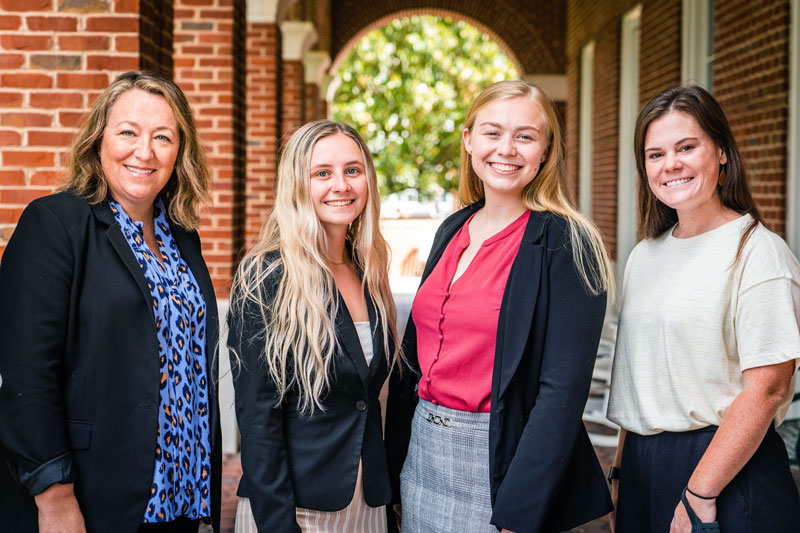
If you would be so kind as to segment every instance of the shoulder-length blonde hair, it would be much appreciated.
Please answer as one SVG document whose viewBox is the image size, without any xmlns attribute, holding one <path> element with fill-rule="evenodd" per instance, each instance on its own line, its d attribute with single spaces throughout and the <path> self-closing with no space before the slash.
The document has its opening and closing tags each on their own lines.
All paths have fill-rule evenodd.
<svg viewBox="0 0 800 533">
<path fill-rule="evenodd" d="M 358 145 L 363 158 L 367 180 L 368 197 L 364 210 L 349 226 L 347 240 L 353 263 L 362 275 L 362 284 L 374 305 L 383 334 L 385 354 L 392 370 L 401 356 L 395 328 L 396 314 L 388 279 L 389 249 L 380 232 L 379 223 L 380 200 L 374 165 L 367 145 L 355 130 L 344 124 L 323 120 L 305 124 L 293 134 L 282 153 L 278 167 L 274 208 L 262 229 L 257 244 L 244 258 L 235 276 L 232 291 L 232 312 L 246 321 L 245 307 L 255 305 L 265 326 L 263 333 L 264 357 L 271 379 L 277 384 L 281 403 L 289 389 L 295 387 L 298 392 L 298 408 L 304 411 L 324 409 L 322 400 L 330 384 L 331 369 L 338 346 L 334 320 L 338 311 L 338 294 L 333 275 L 327 264 L 327 247 L 326 234 L 314 210 L 310 192 L 310 162 L 313 149 L 320 139 L 337 134 L 346 135 Z M 280 271 L 275 298 L 266 299 L 263 289 Z"/>
<path fill-rule="evenodd" d="M 638 190 L 638 235 L 640 239 L 652 238 L 661 234 L 678 222 L 677 211 L 658 200 L 649 185 L 644 154 L 647 131 L 653 122 L 671 112 L 680 112 L 692 117 L 713 143 L 725 153 L 727 161 L 720 166 L 720 172 L 725 171 L 724 183 L 717 186 L 716 191 L 723 206 L 741 214 L 751 214 L 752 220 L 743 233 L 739 243 L 735 260 L 737 262 L 748 237 L 763 220 L 750 191 L 743 162 L 740 156 L 735 138 L 725 114 L 718 102 L 709 92 L 699 86 L 678 86 L 665 89 L 643 106 L 637 118 L 634 135 L 634 150 L 639 181 Z"/>
<path fill-rule="evenodd" d="M 180 142 L 174 170 L 162 192 L 171 220 L 187 230 L 196 229 L 199 225 L 201 207 L 210 202 L 210 179 L 205 155 L 199 140 L 193 116 L 187 99 L 179 87 L 170 79 L 158 73 L 143 71 L 131 71 L 117 77 L 95 101 L 86 119 L 73 141 L 70 152 L 70 159 L 65 182 L 59 189 L 70 191 L 96 204 L 108 198 L 108 184 L 102 168 L 99 152 L 110 109 L 121 95 L 133 89 L 137 89 L 161 96 L 166 100 L 173 113 L 179 129 Z"/>
<path fill-rule="evenodd" d="M 567 220 L 570 232 L 570 241 L 576 269 L 591 293 L 596 295 L 606 291 L 613 298 L 615 288 L 613 269 L 599 232 L 591 221 L 574 207 L 569 197 L 567 185 L 564 141 L 556 108 L 552 102 L 538 86 L 522 80 L 507 80 L 495 83 L 480 93 L 471 105 L 466 118 L 465 128 L 471 132 L 478 112 L 494 101 L 521 97 L 530 99 L 540 108 L 545 125 L 547 143 L 546 158 L 537 175 L 523 190 L 522 199 L 527 208 L 534 211 L 547 211 L 560 215 Z M 460 167 L 459 198 L 464 205 L 470 205 L 486 197 L 483 183 L 476 173 L 462 140 Z"/>
</svg>

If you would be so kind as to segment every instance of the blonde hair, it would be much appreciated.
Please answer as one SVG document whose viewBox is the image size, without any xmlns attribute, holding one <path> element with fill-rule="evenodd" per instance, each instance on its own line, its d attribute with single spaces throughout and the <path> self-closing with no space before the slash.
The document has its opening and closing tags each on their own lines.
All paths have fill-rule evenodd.
<svg viewBox="0 0 800 533">
<path fill-rule="evenodd" d="M 173 81 L 158 73 L 143 71 L 131 71 L 117 77 L 95 101 L 86 119 L 73 141 L 70 152 L 70 159 L 65 182 L 59 189 L 73 192 L 93 203 L 98 203 L 108 198 L 108 184 L 102 168 L 99 152 L 110 109 L 121 95 L 133 89 L 138 89 L 163 97 L 171 108 L 179 129 L 180 143 L 173 173 L 162 191 L 170 219 L 185 229 L 191 230 L 199 227 L 201 206 L 210 203 L 210 178 L 205 155 L 200 143 L 192 113 L 188 101 L 182 91 Z"/>
<path fill-rule="evenodd" d="M 380 232 L 379 223 L 380 200 L 374 166 L 367 144 L 354 129 L 344 124 L 324 120 L 305 124 L 293 134 L 283 152 L 278 166 L 275 205 L 260 234 L 258 242 L 243 260 L 234 279 L 232 290 L 232 311 L 244 321 L 255 317 L 245 317 L 244 308 L 254 303 L 265 326 L 262 338 L 265 362 L 271 379 L 277 384 L 281 403 L 291 387 L 298 389 L 298 409 L 312 412 L 318 408 L 323 410 L 322 399 L 330 384 L 331 369 L 338 346 L 334 320 L 338 311 L 337 289 L 333 275 L 326 262 L 327 254 L 326 234 L 314 210 L 309 189 L 311 154 L 316 143 L 322 138 L 337 134 L 346 135 L 357 144 L 363 157 L 368 186 L 368 198 L 364 210 L 349 226 L 347 237 L 353 263 L 362 275 L 362 283 L 375 307 L 383 335 L 385 352 L 392 370 L 401 356 L 395 327 L 396 313 L 388 279 L 389 249 Z M 267 300 L 263 292 L 265 286 L 278 276 L 277 293 L 273 300 Z"/>
<path fill-rule="evenodd" d="M 522 80 L 508 80 L 495 83 L 480 93 L 471 105 L 466 118 L 465 128 L 471 132 L 478 112 L 494 101 L 521 97 L 527 98 L 540 108 L 545 125 L 547 144 L 546 158 L 537 175 L 522 191 L 522 200 L 528 209 L 541 212 L 548 211 L 564 217 L 568 223 L 572 252 L 577 272 L 584 281 L 590 293 L 596 295 L 606 291 L 613 299 L 615 287 L 613 269 L 599 232 L 592 222 L 574 207 L 569 196 L 567 186 L 564 140 L 555 106 L 538 86 Z M 470 205 L 485 198 L 483 182 L 476 174 L 462 140 L 460 163 L 461 176 L 459 184 L 459 197 L 463 205 Z"/>
</svg>

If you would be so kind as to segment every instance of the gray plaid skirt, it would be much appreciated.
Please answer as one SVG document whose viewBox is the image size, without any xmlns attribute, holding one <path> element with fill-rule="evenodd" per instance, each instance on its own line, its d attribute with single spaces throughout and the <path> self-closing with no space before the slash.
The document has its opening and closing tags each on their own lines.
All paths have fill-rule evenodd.
<svg viewBox="0 0 800 533">
<path fill-rule="evenodd" d="M 488 440 L 489 430 L 489 413 L 476 413 L 454 410 L 420 399 L 414 415 L 409 450 L 401 475 L 402 521 L 402 533 L 497 533 L 497 529 L 489 523 L 492 514 L 490 492 Z"/>
</svg>

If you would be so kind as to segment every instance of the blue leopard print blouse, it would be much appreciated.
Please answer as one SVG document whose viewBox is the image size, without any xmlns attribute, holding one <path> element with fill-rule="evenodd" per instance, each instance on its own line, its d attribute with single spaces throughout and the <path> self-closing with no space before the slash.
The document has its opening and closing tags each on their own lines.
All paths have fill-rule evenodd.
<svg viewBox="0 0 800 533">
<path fill-rule="evenodd" d="M 210 474 L 211 470 L 208 401 L 207 355 L 205 350 L 206 308 L 205 301 L 194 276 L 181 256 L 170 231 L 163 202 L 159 197 L 155 205 L 154 221 L 161 262 L 153 254 L 144 241 L 142 224 L 131 219 L 117 202 L 109 200 L 111 209 L 144 274 L 153 299 L 153 309 L 160 354 L 160 403 L 157 438 L 154 451 L 155 465 L 150 495 L 143 518 L 144 523 L 169 522 L 181 516 L 191 519 L 210 518 Z"/>
</svg>

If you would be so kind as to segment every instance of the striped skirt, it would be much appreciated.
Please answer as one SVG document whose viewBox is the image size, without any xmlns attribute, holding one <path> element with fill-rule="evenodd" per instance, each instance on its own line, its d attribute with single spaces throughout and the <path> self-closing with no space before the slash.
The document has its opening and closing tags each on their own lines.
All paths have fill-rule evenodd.
<svg viewBox="0 0 800 533">
<path fill-rule="evenodd" d="M 356 484 L 352 500 L 347 507 L 339 511 L 327 512 L 301 508 L 296 509 L 297 522 L 304 533 L 387 533 L 387 515 L 385 506 L 374 508 L 369 506 L 364 500 L 361 461 L 359 467 Z M 235 533 L 258 533 L 248 498 L 240 498 L 235 521 Z"/>
<path fill-rule="evenodd" d="M 413 420 L 409 450 L 401 475 L 402 533 L 497 533 L 497 529 L 490 524 L 492 511 L 491 504 L 489 470 L 489 413 L 474 413 L 454 410 L 420 399 Z"/>
</svg>

